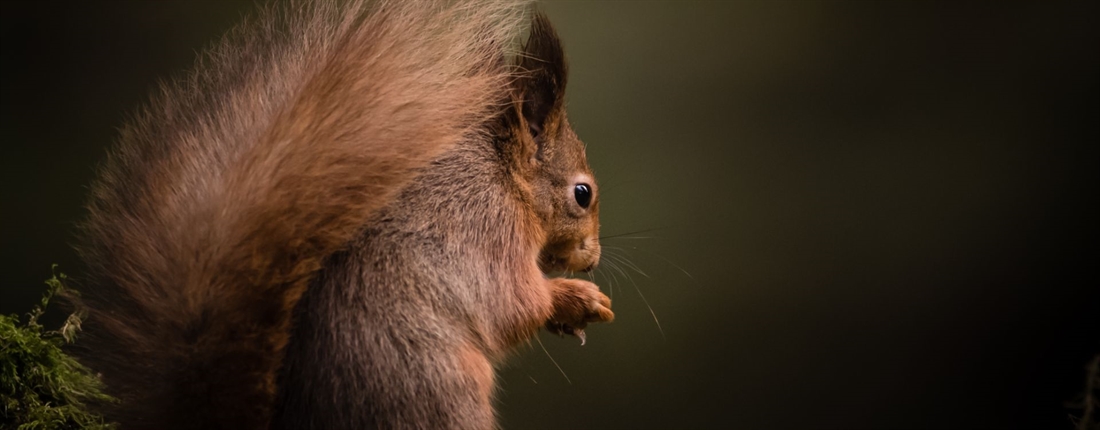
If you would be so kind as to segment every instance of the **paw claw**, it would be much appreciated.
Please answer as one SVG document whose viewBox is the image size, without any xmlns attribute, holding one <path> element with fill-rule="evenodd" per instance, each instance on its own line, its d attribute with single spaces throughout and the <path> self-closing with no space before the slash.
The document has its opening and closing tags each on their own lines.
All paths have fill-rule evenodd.
<svg viewBox="0 0 1100 430">
<path fill-rule="evenodd" d="M 562 335 L 568 334 L 579 337 L 583 346 L 586 342 L 586 336 L 584 330 L 588 323 L 595 322 L 608 322 L 614 320 L 614 314 L 610 308 L 611 303 L 610 298 L 603 294 L 595 284 L 584 280 L 558 278 L 551 280 L 554 297 L 554 304 L 553 315 L 545 326 L 552 332 Z"/>
</svg>

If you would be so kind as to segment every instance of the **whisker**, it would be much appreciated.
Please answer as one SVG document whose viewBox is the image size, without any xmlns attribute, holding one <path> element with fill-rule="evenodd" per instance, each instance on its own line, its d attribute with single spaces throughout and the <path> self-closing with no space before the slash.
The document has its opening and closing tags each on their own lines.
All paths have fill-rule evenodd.
<svg viewBox="0 0 1100 430">
<path fill-rule="evenodd" d="M 657 228 L 648 228 L 650 229 L 645 229 L 634 231 L 617 234 L 614 235 L 602 236 L 599 238 L 600 240 L 612 238 L 617 238 L 625 236 L 629 236 L 642 233 L 646 233 L 656 231 L 661 229 Z"/>
<path fill-rule="evenodd" d="M 611 264 L 611 267 L 619 271 L 634 287 L 639 296 L 649 311 L 663 339 L 666 339 L 663 329 L 653 309 L 635 281 L 630 277 L 628 273 L 623 270 L 615 264 Z M 612 254 L 608 253 L 609 258 L 614 255 Z M 610 262 L 617 259 L 613 259 L 608 261 Z"/>
<path fill-rule="evenodd" d="M 677 269 L 686 275 L 686 276 L 694 281 L 694 277 L 687 271 L 680 266 L 673 262 L 669 259 L 656 252 L 647 250 L 632 246 L 631 249 L 638 251 L 642 251 L 657 257 L 673 267 Z"/>
<path fill-rule="evenodd" d="M 617 256 L 611 255 L 612 259 L 618 262 L 621 266 L 634 271 L 643 276 L 647 278 L 651 278 L 645 272 L 641 271 L 638 267 L 634 265 L 623 257 L 621 256 Z"/>
<path fill-rule="evenodd" d="M 569 385 L 572 385 L 570 378 L 566 374 L 559 364 L 553 358 L 545 347 L 541 341 L 540 336 L 534 336 L 537 342 L 546 355 L 551 361 L 563 376 L 566 380 Z"/>
<path fill-rule="evenodd" d="M 608 279 L 609 289 L 609 297 L 613 302 L 614 296 L 614 287 L 615 285 L 605 273 L 605 278 Z"/>
<path fill-rule="evenodd" d="M 614 273 L 614 271 L 608 271 L 606 275 L 605 276 L 609 275 L 611 287 L 613 289 L 615 288 L 616 284 L 618 284 L 620 289 L 621 289 L 621 283 L 617 276 Z M 615 263 L 611 263 L 612 265 Z"/>
<path fill-rule="evenodd" d="M 634 284 L 636 291 L 649 311 L 663 339 L 667 339 L 663 331 L 663 329 L 653 309 L 650 305 L 647 300 L 638 287 L 636 283 Z"/>
<path fill-rule="evenodd" d="M 601 272 L 597 269 L 598 270 L 594 270 L 587 272 L 585 272 L 585 276 L 587 280 L 599 286 L 599 284 L 597 281 L 597 275 Z M 613 286 L 609 281 L 608 286 L 608 293 L 609 299 L 613 299 L 613 295 L 614 291 Z"/>
<path fill-rule="evenodd" d="M 608 283 L 609 287 L 609 298 L 613 299 L 614 290 L 615 284 L 618 280 L 613 271 L 609 270 L 601 270 L 604 276 Z M 609 268 L 614 268 L 614 262 L 607 260 L 601 268 L 602 269 Z"/>
<path fill-rule="evenodd" d="M 628 274 L 621 268 L 621 266 L 614 261 L 609 259 L 608 263 L 610 267 L 629 280 L 630 279 Z M 613 272 L 612 272 L 612 275 L 616 277 L 617 280 L 619 278 L 613 274 L 615 273 Z"/>
<path fill-rule="evenodd" d="M 608 257 L 613 257 L 629 268 L 650 279 L 650 276 L 648 275 L 625 257 L 621 255 L 616 255 L 612 253 L 609 253 Z M 625 252 L 622 248 L 612 247 L 604 247 L 613 250 L 617 250 Z"/>
</svg>

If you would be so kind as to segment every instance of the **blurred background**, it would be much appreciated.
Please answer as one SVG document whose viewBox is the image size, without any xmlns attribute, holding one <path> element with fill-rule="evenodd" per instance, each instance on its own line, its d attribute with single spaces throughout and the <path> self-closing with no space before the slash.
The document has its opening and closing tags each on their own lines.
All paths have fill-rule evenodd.
<svg viewBox="0 0 1100 430">
<path fill-rule="evenodd" d="M 1085 364 L 1100 351 L 1100 286 L 1097 281 L 1100 163 L 1100 21 L 1096 2 L 567 2 L 542 5 L 562 36 L 571 62 L 568 109 L 601 183 L 605 259 L 595 279 L 614 298 L 615 323 L 589 328 L 587 345 L 545 334 L 518 352 L 501 374 L 500 413 L 504 428 L 1070 428 L 1085 384 Z M 183 73 L 201 49 L 257 7 L 252 1 L 128 2 L 113 1 L 0 3 L 0 102 L 2 260 L 0 313 L 25 313 L 39 298 L 53 262 L 78 279 L 81 268 L 70 246 L 87 185 L 123 119 L 140 105 L 158 80 Z"/>
</svg>

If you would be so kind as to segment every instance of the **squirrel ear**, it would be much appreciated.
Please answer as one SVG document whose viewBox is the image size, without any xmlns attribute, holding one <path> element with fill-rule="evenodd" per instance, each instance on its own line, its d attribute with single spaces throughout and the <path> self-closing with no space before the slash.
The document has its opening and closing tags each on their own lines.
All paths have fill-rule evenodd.
<svg viewBox="0 0 1100 430">
<path fill-rule="evenodd" d="M 529 37 L 523 48 L 519 63 L 521 76 L 516 82 L 517 94 L 522 104 L 522 113 L 532 135 L 536 137 L 542 133 L 551 114 L 562 107 L 567 73 L 567 67 L 559 38 L 546 16 L 540 12 L 536 12 L 533 17 Z"/>
</svg>

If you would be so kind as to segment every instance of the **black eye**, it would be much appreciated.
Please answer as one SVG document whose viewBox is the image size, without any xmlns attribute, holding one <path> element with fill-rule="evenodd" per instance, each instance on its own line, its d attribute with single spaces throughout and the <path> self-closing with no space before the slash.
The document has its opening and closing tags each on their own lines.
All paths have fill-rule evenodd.
<svg viewBox="0 0 1100 430">
<path fill-rule="evenodd" d="M 574 187 L 574 195 L 577 202 L 581 207 L 587 209 L 591 202 L 591 190 L 587 184 L 579 184 Z"/>
</svg>

